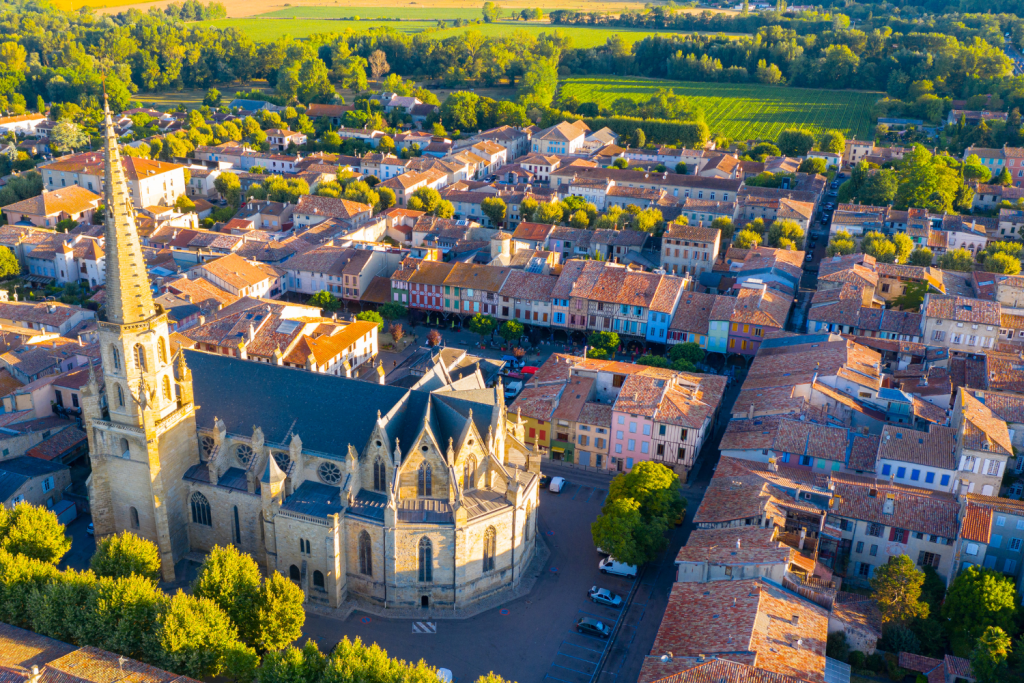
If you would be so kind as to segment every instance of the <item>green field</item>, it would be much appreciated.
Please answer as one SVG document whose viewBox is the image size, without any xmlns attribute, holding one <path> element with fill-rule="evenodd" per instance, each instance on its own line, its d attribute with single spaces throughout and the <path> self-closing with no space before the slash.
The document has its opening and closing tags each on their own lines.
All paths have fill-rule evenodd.
<svg viewBox="0 0 1024 683">
<path fill-rule="evenodd" d="M 712 132 L 734 139 L 774 139 L 786 128 L 798 126 L 820 131 L 839 130 L 849 137 L 867 138 L 871 136 L 871 108 L 883 94 L 873 92 L 817 90 L 750 84 L 703 83 L 633 78 L 603 77 L 581 77 L 562 80 L 561 93 L 567 96 L 574 96 L 581 102 L 592 101 L 606 106 L 620 97 L 628 97 L 638 101 L 647 99 L 660 88 L 667 88 L 689 99 L 704 110 L 707 123 Z"/>
<path fill-rule="evenodd" d="M 323 9 L 328 8 L 297 8 L 273 13 L 275 17 L 258 17 L 214 20 L 200 23 L 219 28 L 236 28 L 256 40 L 273 40 L 287 35 L 299 39 L 318 33 L 342 32 L 348 29 L 364 31 L 379 27 L 388 27 L 400 32 L 412 34 L 432 29 L 437 38 L 448 38 L 473 29 L 487 38 L 509 34 L 514 31 L 524 31 L 534 36 L 559 30 L 572 38 L 572 47 L 589 48 L 605 44 L 611 35 L 620 34 L 628 45 L 639 41 L 650 35 L 659 35 L 657 31 L 578 26 L 553 26 L 545 22 L 505 22 L 458 27 L 436 30 L 436 22 L 428 20 L 400 21 L 362 21 L 308 18 L 286 18 L 285 13 L 291 11 L 298 15 L 300 10 Z M 386 14 L 388 10 L 382 10 L 378 14 Z M 434 11 L 445 12 L 450 10 L 439 9 Z"/>
<path fill-rule="evenodd" d="M 362 19 L 373 18 L 396 18 L 406 20 L 435 20 L 439 19 L 452 20 L 456 19 L 473 20 L 481 19 L 482 13 L 480 7 L 464 7 L 460 8 L 446 7 L 399 7 L 395 6 L 387 7 L 310 6 L 294 6 L 259 15 L 261 17 L 307 18 L 326 19 L 344 19 L 358 17 Z"/>
<path fill-rule="evenodd" d="M 348 29 L 363 31 L 382 26 L 387 26 L 404 33 L 416 33 L 436 27 L 436 22 L 429 21 L 376 22 L 314 19 L 282 19 L 240 18 L 242 19 L 225 19 L 201 22 L 205 25 L 221 29 L 234 28 L 243 32 L 253 39 L 259 41 L 272 41 L 287 35 L 299 39 L 318 33 L 341 33 Z"/>
</svg>

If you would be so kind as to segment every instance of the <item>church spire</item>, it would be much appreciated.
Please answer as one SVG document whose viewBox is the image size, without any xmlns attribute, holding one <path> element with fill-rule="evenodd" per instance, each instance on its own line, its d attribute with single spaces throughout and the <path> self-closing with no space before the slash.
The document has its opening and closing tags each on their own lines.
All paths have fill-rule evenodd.
<svg viewBox="0 0 1024 683">
<path fill-rule="evenodd" d="M 106 210 L 105 225 L 106 279 L 106 293 L 105 302 L 108 321 L 119 324 L 129 324 L 145 320 L 155 315 L 155 307 L 135 222 L 135 213 L 132 205 L 131 194 L 126 182 L 110 110 L 105 97 L 105 123 L 104 156 L 106 181 L 104 195 Z"/>
</svg>

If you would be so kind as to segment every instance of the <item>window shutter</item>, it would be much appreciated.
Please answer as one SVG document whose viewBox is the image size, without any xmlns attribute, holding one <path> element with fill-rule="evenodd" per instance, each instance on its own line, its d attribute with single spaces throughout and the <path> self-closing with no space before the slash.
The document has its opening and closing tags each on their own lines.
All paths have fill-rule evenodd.
<svg viewBox="0 0 1024 683">
<path fill-rule="evenodd" d="M 896 540 L 896 531 L 895 527 L 890 529 L 889 541 L 891 542 Z"/>
</svg>

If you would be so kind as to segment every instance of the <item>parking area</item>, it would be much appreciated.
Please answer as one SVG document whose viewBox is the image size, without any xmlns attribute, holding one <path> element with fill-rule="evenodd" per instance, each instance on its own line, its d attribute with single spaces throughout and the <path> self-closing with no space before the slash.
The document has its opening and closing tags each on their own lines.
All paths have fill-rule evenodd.
<svg viewBox="0 0 1024 683">
<path fill-rule="evenodd" d="M 615 667 L 610 676 L 600 676 L 605 681 L 635 680 L 640 668 L 625 665 L 625 657 L 614 658 L 624 640 L 629 652 L 638 649 L 648 653 L 654 632 L 638 637 L 636 627 L 644 613 L 596 605 L 586 595 L 591 586 L 605 587 L 626 599 L 634 581 L 601 574 L 597 566 L 601 558 L 591 541 L 590 524 L 599 512 L 608 491 L 609 476 L 555 469 L 547 473 L 567 477 L 568 484 L 559 495 L 542 490 L 538 527 L 552 552 L 529 595 L 468 619 L 446 620 L 443 615 L 425 609 L 422 619 L 387 619 L 357 611 L 344 620 L 308 614 L 304 632 L 326 650 L 344 636 L 377 643 L 392 656 L 451 669 L 457 682 L 469 682 L 491 671 L 518 683 L 545 681 L 572 683 L 588 683 L 598 680 L 595 674 L 606 648 L 610 648 L 605 668 Z M 613 624 L 619 617 L 623 618 L 614 642 L 575 632 L 576 619 L 586 616 Z M 642 576 L 636 594 L 643 603 L 648 599 L 644 593 Z M 633 679 L 621 677 L 629 670 Z"/>
</svg>

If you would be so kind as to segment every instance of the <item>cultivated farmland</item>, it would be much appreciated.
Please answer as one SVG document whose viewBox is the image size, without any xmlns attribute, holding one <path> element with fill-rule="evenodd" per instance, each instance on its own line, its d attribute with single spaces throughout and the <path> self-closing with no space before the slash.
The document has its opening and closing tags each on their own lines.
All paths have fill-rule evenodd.
<svg viewBox="0 0 1024 683">
<path fill-rule="evenodd" d="M 379 27 L 388 27 L 400 32 L 412 34 L 430 30 L 433 36 L 442 39 L 447 38 L 473 30 L 488 38 L 508 35 L 516 31 L 522 31 L 536 36 L 557 30 L 572 38 L 572 47 L 589 48 L 605 44 L 612 35 L 619 34 L 628 45 L 659 32 L 640 29 L 576 26 L 555 26 L 545 22 L 503 22 L 437 29 L 435 20 L 381 21 L 365 20 L 369 17 L 387 16 L 391 13 L 385 10 L 365 15 L 358 15 L 354 12 L 344 16 L 361 16 L 361 20 L 314 18 L 305 17 L 296 7 L 294 15 L 300 18 L 287 18 L 288 9 L 276 12 L 274 17 L 256 17 L 237 19 L 225 19 L 202 22 L 207 25 L 219 28 L 236 28 L 256 40 L 273 40 L 287 35 L 299 39 L 318 33 L 342 32 L 348 29 L 364 31 Z"/>
<path fill-rule="evenodd" d="M 871 138 L 870 109 L 883 94 L 874 92 L 817 90 L 748 84 L 682 82 L 665 80 L 610 77 L 580 77 L 562 81 L 561 92 L 566 96 L 574 96 L 581 102 L 593 101 L 606 106 L 620 97 L 628 97 L 638 101 L 646 100 L 660 88 L 667 88 L 689 99 L 704 110 L 706 121 L 712 132 L 734 139 L 774 139 L 786 128 L 798 126 L 820 131 L 829 130 L 842 130 L 847 137 Z"/>
</svg>

